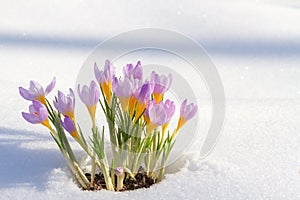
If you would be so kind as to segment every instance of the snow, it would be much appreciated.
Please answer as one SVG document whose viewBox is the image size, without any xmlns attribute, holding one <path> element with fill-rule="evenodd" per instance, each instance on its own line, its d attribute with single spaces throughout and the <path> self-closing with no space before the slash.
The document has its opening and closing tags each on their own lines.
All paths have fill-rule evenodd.
<svg viewBox="0 0 300 200">
<path fill-rule="evenodd" d="M 300 130 L 299 126 L 300 114 L 300 47 L 299 4 L 296 0 L 258 1 L 197 1 L 183 2 L 178 0 L 161 2 L 136 1 L 124 2 L 111 1 L 107 2 L 83 1 L 41 1 L 32 0 L 24 2 L 14 1 L 2 1 L 0 9 L 0 127 L 0 199 L 183 199 L 300 199 Z M 18 85 L 27 86 L 30 79 L 35 79 L 45 86 L 55 75 L 58 81 L 56 88 L 65 91 L 74 85 L 81 65 L 89 54 L 98 43 L 118 33 L 144 27 L 159 27 L 177 31 L 195 39 L 204 46 L 218 70 L 224 84 L 226 97 L 226 118 L 221 137 L 212 153 L 203 160 L 199 159 L 201 140 L 196 140 L 188 151 L 168 169 L 166 177 L 162 182 L 150 188 L 121 193 L 113 193 L 108 191 L 88 192 L 79 190 L 73 182 L 72 177 L 58 149 L 47 131 L 42 127 L 28 124 L 21 117 L 20 112 L 27 109 L 28 103 L 18 95 Z M 203 132 L 207 129 L 210 117 L 209 102 L 201 98 L 199 106 L 200 123 L 199 130 Z M 81 150 L 72 142 L 80 156 Z M 49 98 L 55 96 L 54 91 Z"/>
</svg>

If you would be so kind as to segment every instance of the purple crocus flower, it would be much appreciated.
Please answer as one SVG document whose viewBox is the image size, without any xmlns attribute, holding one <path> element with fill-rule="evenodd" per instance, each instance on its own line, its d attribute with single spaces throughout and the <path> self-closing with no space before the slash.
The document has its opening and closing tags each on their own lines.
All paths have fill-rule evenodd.
<svg viewBox="0 0 300 200">
<path fill-rule="evenodd" d="M 29 113 L 22 112 L 22 115 L 24 119 L 30 123 L 35 124 L 41 123 L 42 124 L 50 129 L 51 127 L 48 120 L 48 113 L 47 109 L 44 104 L 36 100 L 33 100 L 31 105 L 29 107 Z"/>
<path fill-rule="evenodd" d="M 98 68 L 96 63 L 94 64 L 94 68 L 95 76 L 98 82 L 101 83 L 112 81 L 112 79 L 113 79 L 115 75 L 115 71 L 114 67 L 110 61 L 106 59 L 105 64 L 104 70 L 99 70 L 99 68 Z"/>
<path fill-rule="evenodd" d="M 37 100 L 46 105 L 46 103 L 45 96 L 50 93 L 53 89 L 55 85 L 56 81 L 56 80 L 55 76 L 52 81 L 46 88 L 46 90 L 43 89 L 43 88 L 39 83 L 34 81 L 30 81 L 30 85 L 29 89 L 26 89 L 22 87 L 19 87 L 19 92 L 21 96 L 25 99 L 30 101 Z"/>
<path fill-rule="evenodd" d="M 175 112 L 175 110 L 176 106 L 175 108 L 175 103 L 172 101 L 168 99 L 167 99 L 164 104 L 165 108 L 165 109 L 167 112 L 167 120 L 165 121 L 169 122 L 174 114 Z"/>
<path fill-rule="evenodd" d="M 100 91 L 95 81 L 91 81 L 90 86 L 91 87 L 84 85 L 81 91 L 80 89 L 80 85 L 78 85 L 78 92 L 79 96 L 82 101 L 87 107 L 93 123 L 95 123 L 95 118 L 96 106 L 99 100 L 100 96 Z"/>
<path fill-rule="evenodd" d="M 124 98 L 130 97 L 132 94 L 133 87 L 133 83 L 126 77 L 122 80 L 119 80 L 115 78 L 115 80 L 113 82 L 113 90 L 116 95 L 116 96 Z"/>
<path fill-rule="evenodd" d="M 149 114 L 149 118 L 152 124 L 154 124 L 158 126 L 160 126 L 166 123 L 168 119 L 168 114 L 166 109 L 163 103 L 158 103 L 160 104 L 151 104 L 148 114 Z"/>
<path fill-rule="evenodd" d="M 108 102 L 110 102 L 111 96 L 112 82 L 115 76 L 115 71 L 113 66 L 109 60 L 106 60 L 105 62 L 105 66 L 103 72 L 102 70 L 100 71 L 95 62 L 94 69 L 95 75 L 98 82 L 99 83 Z"/>
<path fill-rule="evenodd" d="M 65 130 L 69 132 L 72 136 L 72 137 L 76 138 L 78 137 L 78 133 L 73 120 L 69 117 L 67 115 L 64 119 L 64 121 L 61 121 L 61 123 Z"/>
<path fill-rule="evenodd" d="M 149 83 L 145 83 L 134 93 L 130 100 L 129 107 L 130 105 L 130 113 L 134 113 L 133 112 L 134 105 L 136 105 L 136 115 L 135 115 L 137 118 L 140 117 L 146 108 L 150 99 L 151 94 L 152 92 L 152 88 L 150 84 Z"/>
<path fill-rule="evenodd" d="M 187 99 L 185 99 L 181 105 L 180 112 L 180 116 L 186 120 L 188 120 L 195 116 L 196 113 L 198 109 L 197 105 L 193 103 L 187 105 Z"/>
<path fill-rule="evenodd" d="M 159 75 L 155 72 L 154 71 L 151 73 L 150 80 L 151 84 L 155 85 L 154 86 L 153 93 L 154 98 L 157 104 L 163 100 L 163 96 L 165 92 L 169 89 L 172 82 L 172 75 L 170 74 L 167 76 L 163 75 Z"/>
<path fill-rule="evenodd" d="M 123 168 L 119 166 L 120 167 L 116 167 L 114 170 L 114 171 L 117 177 L 118 176 L 119 176 L 123 174 Z"/>
<path fill-rule="evenodd" d="M 187 105 L 187 99 L 185 99 L 181 105 L 180 112 L 180 118 L 179 118 L 177 127 L 175 131 L 175 132 L 172 137 L 174 137 L 182 126 L 189 120 L 193 117 L 194 117 L 198 109 L 197 105 L 193 103 Z"/>
<path fill-rule="evenodd" d="M 150 101 L 147 108 L 146 107 L 145 113 L 144 115 L 147 123 L 148 133 L 149 133 L 154 129 L 159 126 L 161 126 L 167 123 L 168 117 L 168 113 L 166 109 L 166 106 L 162 102 L 158 104 L 155 103 L 155 101 Z"/>
<path fill-rule="evenodd" d="M 165 109 L 167 113 L 167 117 L 166 122 L 167 123 L 163 124 L 162 129 L 162 138 L 164 137 L 164 133 L 165 133 L 171 119 L 175 112 L 175 103 L 172 101 L 168 99 L 167 99 L 164 104 Z"/>
<path fill-rule="evenodd" d="M 65 116 L 67 116 L 74 120 L 74 115 L 75 99 L 73 90 L 70 88 L 69 90 L 70 94 L 66 95 L 65 96 L 62 92 L 58 91 L 57 101 L 53 101 L 53 103 L 56 109 Z"/>
<path fill-rule="evenodd" d="M 150 100 L 151 94 L 153 90 L 153 88 L 150 83 L 147 82 L 145 83 L 136 91 L 134 95 L 138 102 L 145 104 L 146 103 Z"/>
<path fill-rule="evenodd" d="M 124 76 L 132 80 L 133 79 L 135 79 L 142 80 L 143 76 L 142 68 L 141 64 L 141 60 L 140 62 L 139 60 L 134 68 L 133 64 L 127 64 L 127 65 L 123 67 L 123 72 Z"/>
<path fill-rule="evenodd" d="M 132 81 L 128 80 L 130 79 L 126 77 L 122 80 L 118 80 L 117 78 L 114 79 L 113 84 L 113 90 L 117 97 L 119 98 L 123 112 L 127 109 L 129 102 L 129 100 L 132 94 L 133 90 L 133 85 Z"/>
</svg>

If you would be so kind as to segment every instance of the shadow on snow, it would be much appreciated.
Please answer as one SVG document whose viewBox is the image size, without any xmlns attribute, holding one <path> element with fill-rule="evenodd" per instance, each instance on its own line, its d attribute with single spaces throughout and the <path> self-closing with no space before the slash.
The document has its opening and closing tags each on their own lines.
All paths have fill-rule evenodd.
<svg viewBox="0 0 300 200">
<path fill-rule="evenodd" d="M 12 139 L 1 137 L 0 140 L 0 188 L 6 188 L 14 186 L 22 185 L 26 185 L 33 186 L 39 190 L 43 190 L 46 186 L 47 182 L 47 174 L 51 172 L 52 169 L 57 168 L 65 167 L 66 165 L 62 155 L 60 154 L 59 150 L 45 149 L 27 149 L 20 146 L 22 142 L 29 142 L 35 140 L 31 138 L 38 137 L 36 138 L 40 139 L 44 137 L 38 136 L 33 132 L 30 132 L 21 130 L 17 130 L 0 127 L 0 136 L 4 136 L 6 135 L 13 136 Z M 29 139 L 25 137 L 23 137 L 28 135 Z M 46 137 L 45 135 L 43 140 L 44 142 Z M 49 143 L 51 138 L 49 135 Z M 19 137 L 21 139 L 16 139 Z"/>
</svg>

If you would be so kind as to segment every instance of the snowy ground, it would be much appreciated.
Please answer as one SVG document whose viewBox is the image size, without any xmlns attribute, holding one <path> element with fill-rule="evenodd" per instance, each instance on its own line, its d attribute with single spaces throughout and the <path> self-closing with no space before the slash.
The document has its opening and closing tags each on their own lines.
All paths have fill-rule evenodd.
<svg viewBox="0 0 300 200">
<path fill-rule="evenodd" d="M 218 2 L 214 1 L 192 1 L 188 3 L 177 1 L 158 3 L 143 1 L 118 2 L 66 1 L 45 1 L 5 1 L 0 4 L 0 96 L 0 199 L 226 199 L 300 199 L 300 193 L 300 61 L 300 5 L 298 1 L 291 0 L 283 1 L 257 1 L 253 2 L 239 1 Z M 17 89 L 19 85 L 27 86 L 29 80 L 33 79 L 45 84 L 55 75 L 58 81 L 56 88 L 63 90 L 73 86 L 80 67 L 89 53 L 98 43 L 112 35 L 125 31 L 145 27 L 157 27 L 175 30 L 194 38 L 204 46 L 219 71 L 224 84 L 226 96 L 226 119 L 221 138 L 213 152 L 204 160 L 197 159 L 197 147 L 189 151 L 175 166 L 163 181 L 149 189 L 122 193 L 112 193 L 107 191 L 93 192 L 82 192 L 74 185 L 61 155 L 46 130 L 41 127 L 27 124 L 21 117 L 20 112 L 26 110 L 28 104 L 20 98 Z M 199 105 L 204 125 L 207 120 L 205 106 Z"/>
</svg>

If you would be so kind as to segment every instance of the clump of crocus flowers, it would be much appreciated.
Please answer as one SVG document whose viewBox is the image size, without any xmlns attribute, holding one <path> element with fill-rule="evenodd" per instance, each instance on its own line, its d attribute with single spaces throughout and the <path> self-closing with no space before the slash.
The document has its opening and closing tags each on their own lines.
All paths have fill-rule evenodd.
<svg viewBox="0 0 300 200">
<path fill-rule="evenodd" d="M 28 113 L 22 112 L 23 118 L 31 124 L 41 124 L 49 129 L 51 135 L 57 144 L 69 167 L 81 188 L 90 189 L 94 187 L 95 170 L 103 172 L 107 190 L 122 191 L 124 180 L 129 178 L 134 179 L 141 167 L 145 169 L 146 175 L 158 182 L 163 178 L 167 161 L 175 141 L 176 136 L 187 121 L 194 117 L 197 111 L 197 105 L 193 103 L 188 104 L 185 99 L 180 107 L 180 116 L 176 127 L 168 127 L 176 108 L 175 102 L 169 99 L 164 99 L 164 95 L 170 88 L 172 81 L 172 74 L 160 75 L 153 71 L 148 79 L 143 79 L 143 70 L 140 60 L 136 65 L 128 64 L 123 67 L 123 76 L 118 77 L 115 73 L 115 68 L 110 61 L 106 59 L 104 69 L 100 70 L 95 62 L 94 69 L 96 81 L 92 80 L 89 86 L 78 85 L 77 90 L 80 100 L 86 107 L 92 123 L 91 131 L 93 136 L 87 140 L 75 118 L 74 112 L 75 104 L 75 96 L 73 90 L 69 88 L 69 94 L 65 94 L 59 91 L 54 101 L 50 102 L 45 96 L 53 90 L 56 82 L 55 77 L 45 90 L 38 82 L 31 81 L 29 89 L 19 88 L 20 95 L 25 99 L 31 101 Z M 87 178 L 83 170 L 84 166 L 80 166 L 69 142 L 68 132 L 78 143 L 91 159 L 91 179 Z M 98 127 L 96 121 L 96 112 L 104 113 L 108 125 L 109 139 L 111 143 L 112 159 L 107 158 L 104 146 L 104 127 Z"/>
</svg>

